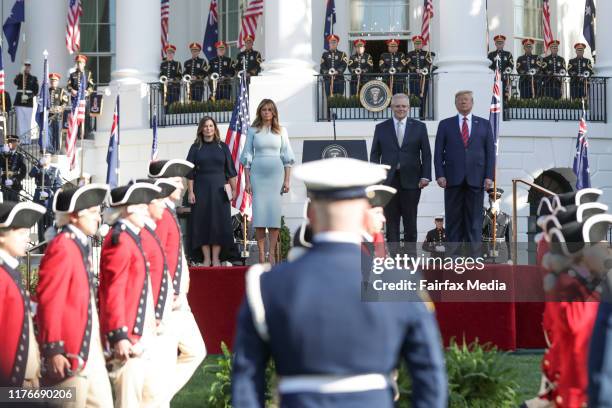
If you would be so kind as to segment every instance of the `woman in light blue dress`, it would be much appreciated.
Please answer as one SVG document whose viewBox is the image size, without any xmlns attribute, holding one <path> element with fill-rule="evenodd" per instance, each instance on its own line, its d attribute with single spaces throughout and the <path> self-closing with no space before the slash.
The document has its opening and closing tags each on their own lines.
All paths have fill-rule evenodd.
<svg viewBox="0 0 612 408">
<path fill-rule="evenodd" d="M 259 252 L 259 263 L 265 262 L 265 244 L 266 228 L 269 233 L 269 252 L 268 261 L 273 264 L 276 256 L 276 249 L 281 223 L 281 202 L 282 194 L 288 193 L 290 188 L 290 170 L 295 161 L 293 152 L 290 145 L 286 129 L 279 125 L 278 111 L 274 101 L 264 98 L 257 108 L 256 118 L 248 131 L 247 138 L 240 160 L 245 168 L 246 179 L 245 188 L 247 192 L 252 194 L 253 210 L 253 224 L 255 229 Z"/>
</svg>

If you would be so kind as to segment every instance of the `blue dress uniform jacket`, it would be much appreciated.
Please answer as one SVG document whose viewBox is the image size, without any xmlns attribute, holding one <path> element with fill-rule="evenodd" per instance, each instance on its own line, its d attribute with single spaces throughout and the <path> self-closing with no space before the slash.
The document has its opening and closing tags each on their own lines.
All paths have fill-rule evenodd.
<svg viewBox="0 0 612 408">
<path fill-rule="evenodd" d="M 302 375 L 331 375 L 350 376 L 375 373 L 389 375 L 396 367 L 400 358 L 404 358 L 409 365 L 413 384 L 412 406 L 416 408 L 447 407 L 447 388 L 442 349 L 435 319 L 422 302 L 362 302 L 361 297 L 362 274 L 360 246 L 354 243 L 332 242 L 316 242 L 312 249 L 294 262 L 284 263 L 261 275 L 260 285 L 269 337 L 268 342 L 262 339 L 254 325 L 251 309 L 244 302 L 239 313 L 232 381 L 233 407 L 264 407 L 265 371 L 268 359 L 272 357 L 275 361 L 277 373 L 281 378 Z M 393 407 L 393 390 L 389 387 L 385 389 L 337 394 L 306 392 L 285 393 L 281 395 L 281 407 L 378 407 Z"/>
</svg>

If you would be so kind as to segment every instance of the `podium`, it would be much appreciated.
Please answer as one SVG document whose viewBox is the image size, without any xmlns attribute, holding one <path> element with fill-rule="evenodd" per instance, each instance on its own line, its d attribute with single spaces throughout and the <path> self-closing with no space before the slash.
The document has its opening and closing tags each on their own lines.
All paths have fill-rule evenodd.
<svg viewBox="0 0 612 408">
<path fill-rule="evenodd" d="M 303 144 L 303 148 L 302 163 L 323 159 L 342 157 L 351 158 L 368 161 L 367 147 L 365 140 L 306 140 Z"/>
</svg>

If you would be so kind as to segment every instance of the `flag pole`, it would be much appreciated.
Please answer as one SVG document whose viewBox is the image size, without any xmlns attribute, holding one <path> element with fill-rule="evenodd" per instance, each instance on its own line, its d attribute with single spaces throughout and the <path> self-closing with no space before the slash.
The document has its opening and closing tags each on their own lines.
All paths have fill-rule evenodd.
<svg viewBox="0 0 612 408">
<path fill-rule="evenodd" d="M 117 146 L 117 170 L 116 168 L 117 176 L 117 185 L 119 186 L 121 185 L 120 178 L 120 171 L 121 155 L 120 132 L 120 89 L 121 85 L 118 83 L 117 98 L 116 102 L 117 116 L 117 142 L 116 140 Z"/>
<path fill-rule="evenodd" d="M 497 155 L 498 153 L 497 148 L 499 141 L 499 129 L 496 138 L 496 148 L 494 165 L 493 174 L 493 196 L 494 202 L 497 198 Z M 492 222 L 493 226 L 492 236 L 493 240 L 492 251 L 492 256 L 495 257 L 497 256 L 496 252 L 497 234 L 497 213 L 499 210 L 493 212 Z M 496 69 L 494 79 L 494 88 L 497 82 L 498 71 L 501 79 L 501 74 L 499 64 L 496 64 Z M 500 97 L 500 104 L 503 98 Z M 497 57 L 499 63 L 499 54 Z M 500 90 L 500 95 L 501 97 L 501 88 Z"/>
</svg>

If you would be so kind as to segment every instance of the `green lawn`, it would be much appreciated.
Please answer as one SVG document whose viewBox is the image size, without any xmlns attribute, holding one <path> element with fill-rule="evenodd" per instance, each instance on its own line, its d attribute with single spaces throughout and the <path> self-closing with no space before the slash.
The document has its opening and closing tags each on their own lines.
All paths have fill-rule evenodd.
<svg viewBox="0 0 612 408">
<path fill-rule="evenodd" d="M 506 354 L 505 358 L 509 366 L 513 367 L 515 374 L 515 380 L 519 386 L 518 392 L 521 401 L 535 396 L 540 384 L 540 365 L 542 353 L 518 353 Z M 198 408 L 207 406 L 208 392 L 210 385 L 214 379 L 209 370 L 205 370 L 204 367 L 215 363 L 219 356 L 208 356 L 187 385 L 173 400 L 171 404 L 172 408 Z"/>
</svg>

